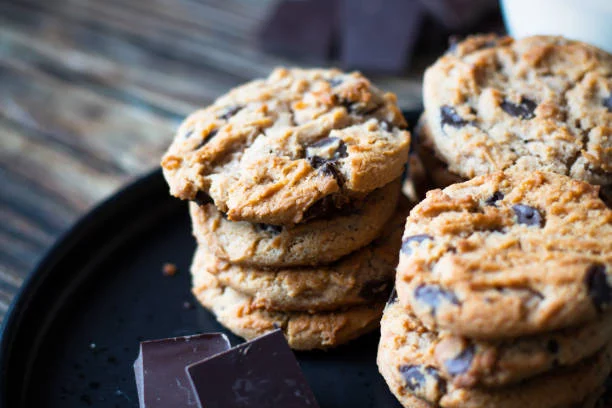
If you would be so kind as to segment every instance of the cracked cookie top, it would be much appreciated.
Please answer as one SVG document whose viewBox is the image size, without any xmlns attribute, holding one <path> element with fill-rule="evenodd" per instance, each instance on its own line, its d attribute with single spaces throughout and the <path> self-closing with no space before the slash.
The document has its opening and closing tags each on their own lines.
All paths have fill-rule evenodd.
<svg viewBox="0 0 612 408">
<path fill-rule="evenodd" d="M 513 167 L 525 170 L 539 170 L 555 172 L 600 185 L 612 185 L 612 55 L 587 44 L 558 37 L 538 36 L 515 41 L 511 38 L 484 35 L 471 37 L 455 45 L 431 67 L 426 71 L 424 79 L 424 101 L 427 123 L 437 155 L 449 164 L 450 171 L 467 178 Z"/>
<path fill-rule="evenodd" d="M 283 225 L 298 223 L 333 211 L 354 199 L 358 199 L 399 177 L 408 158 L 410 135 L 405 129 L 407 125 L 396 104 L 396 95 L 381 92 L 359 73 L 347 74 L 337 70 L 278 68 L 266 79 L 256 80 L 234 89 L 218 99 L 212 105 L 189 116 L 180 127 L 172 144 L 162 160 L 164 174 L 170 186 L 171 194 L 183 199 L 203 202 L 210 201 L 231 220 Z"/>
<path fill-rule="evenodd" d="M 536 171 L 524 172 L 510 170 L 477 177 L 467 182 L 428 192 L 426 199 L 413 208 L 407 220 L 397 272 L 396 288 L 401 302 L 412 309 L 419 319 L 430 329 L 443 329 L 472 338 L 490 339 L 528 335 L 577 325 L 593 320 L 612 307 L 612 213 L 598 196 L 598 187 L 561 175 Z"/>
</svg>

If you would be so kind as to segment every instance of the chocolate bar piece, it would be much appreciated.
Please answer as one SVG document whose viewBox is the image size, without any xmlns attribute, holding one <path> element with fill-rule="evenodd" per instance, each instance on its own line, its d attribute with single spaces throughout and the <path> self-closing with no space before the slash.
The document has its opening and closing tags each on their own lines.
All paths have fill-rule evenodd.
<svg viewBox="0 0 612 408">
<path fill-rule="evenodd" d="M 267 51 L 285 54 L 296 58 L 324 62 L 330 57 L 335 27 L 337 23 L 337 0 L 283 0 L 278 3 L 272 16 L 264 25 L 260 37 L 261 46 Z"/>
<path fill-rule="evenodd" d="M 280 407 L 287 408 L 318 407 L 316 400 L 298 364 L 281 331 L 276 330 L 200 362 L 187 366 L 187 370 L 201 408 L 267 408 Z"/>
<path fill-rule="evenodd" d="M 408 66 L 419 37 L 421 24 L 424 17 L 424 8 L 418 0 L 380 0 L 375 2 L 369 1 L 342 0 L 340 4 L 341 30 L 341 59 L 344 67 L 372 72 L 401 73 Z"/>
<path fill-rule="evenodd" d="M 197 402 L 184 367 L 188 365 L 219 353 L 230 349 L 230 342 L 223 333 L 213 333 L 141 342 L 140 353 L 134 364 L 134 368 L 139 399 L 140 408 L 169 408 L 197 407 Z"/>
</svg>

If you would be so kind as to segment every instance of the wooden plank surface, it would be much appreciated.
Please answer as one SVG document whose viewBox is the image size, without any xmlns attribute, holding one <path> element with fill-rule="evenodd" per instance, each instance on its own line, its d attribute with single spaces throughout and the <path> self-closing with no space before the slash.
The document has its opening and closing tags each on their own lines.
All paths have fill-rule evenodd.
<svg viewBox="0 0 612 408">
<path fill-rule="evenodd" d="M 275 4 L 272 0 L 0 0 L 0 240 L 0 320 L 28 273 L 57 237 L 98 201 L 118 190 L 122 185 L 155 167 L 182 117 L 238 84 L 250 79 L 265 76 L 276 65 L 296 65 L 295 61 L 262 52 L 257 45 L 257 32 Z M 373 82 L 397 93 L 402 108 L 420 107 L 420 80 L 423 64 L 417 64 L 413 71 L 401 77 L 376 77 Z"/>
</svg>

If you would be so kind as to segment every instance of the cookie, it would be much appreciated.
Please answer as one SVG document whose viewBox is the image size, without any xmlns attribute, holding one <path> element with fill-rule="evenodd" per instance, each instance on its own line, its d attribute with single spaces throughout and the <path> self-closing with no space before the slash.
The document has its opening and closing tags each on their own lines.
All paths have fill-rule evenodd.
<svg viewBox="0 0 612 408">
<path fill-rule="evenodd" d="M 407 220 L 397 272 L 396 287 L 400 301 L 411 308 L 419 319 L 431 330 L 447 330 L 466 337 L 485 339 L 517 337 L 579 325 L 595 319 L 611 307 L 612 299 L 612 213 L 598 197 L 598 187 L 554 173 L 506 171 L 478 177 L 466 182 L 429 192 L 426 199 L 413 208 Z"/>
<path fill-rule="evenodd" d="M 339 207 L 389 183 L 400 176 L 408 157 L 410 138 L 406 122 L 396 104 L 396 96 L 379 90 L 359 73 L 347 74 L 337 70 L 313 69 L 287 69 L 279 68 L 266 79 L 253 81 L 237 88 L 216 100 L 212 105 L 189 116 L 180 127 L 172 144 L 162 160 L 162 167 L 172 195 L 186 200 L 211 201 L 231 220 L 278 225 L 287 225 L 302 222 L 322 208 Z"/>
<path fill-rule="evenodd" d="M 198 205 L 191 202 L 190 209 L 194 234 L 201 245 L 205 245 L 220 259 L 234 264 L 264 267 L 282 267 L 312 265 L 318 265 L 333 262 L 350 253 L 367 245 L 379 235 L 383 227 L 392 215 L 397 204 L 400 193 L 400 180 L 395 181 L 369 194 L 362 202 L 354 203 L 354 208 L 337 214 L 330 218 L 326 217 L 290 226 L 275 226 L 266 224 L 230 221 L 211 204 Z"/>
<path fill-rule="evenodd" d="M 366 247 L 346 256 L 331 265 L 293 268 L 262 269 L 228 263 L 215 257 L 205 245 L 199 245 L 195 256 L 193 268 L 197 270 L 202 269 L 216 276 L 221 284 L 252 297 L 253 307 L 284 311 L 306 311 L 310 312 L 331 311 L 347 307 L 366 304 L 387 299 L 394 280 L 403 229 L 408 210 L 406 208 L 395 213 L 392 220 L 386 225 L 382 236 Z"/>
<path fill-rule="evenodd" d="M 404 326 L 383 322 L 381 326 L 381 339 L 378 350 L 377 363 L 380 371 L 393 393 L 404 406 L 411 407 L 411 401 L 406 401 L 406 396 L 417 397 L 443 408 L 479 408 L 484 407 L 507 408 L 537 408 L 583 406 L 592 394 L 599 392 L 612 367 L 612 347 L 609 343 L 592 357 L 572 367 L 560 368 L 517 384 L 499 388 L 460 388 L 453 384 L 446 382 L 439 370 L 434 365 L 434 357 L 428 347 L 428 342 L 415 338 L 423 334 L 410 331 L 407 336 Z M 457 367 L 461 367 L 462 363 L 458 360 Z"/>
<path fill-rule="evenodd" d="M 377 328 L 384 304 L 380 302 L 332 312 L 313 314 L 305 312 L 274 312 L 256 308 L 252 305 L 252 298 L 222 285 L 215 276 L 199 268 L 192 268 L 193 282 L 193 293 L 199 302 L 213 313 L 221 324 L 237 335 L 247 339 L 254 338 L 277 328 L 281 328 L 291 348 L 298 350 L 325 349 L 337 346 L 345 343 Z"/>
<path fill-rule="evenodd" d="M 425 72 L 423 90 L 426 121 L 432 136 L 435 152 L 449 167 L 450 172 L 465 178 L 469 178 L 513 167 L 524 170 L 537 170 L 554 172 L 599 185 L 612 185 L 612 55 L 587 44 L 558 37 L 538 36 L 519 40 L 491 35 L 469 37 L 453 47 Z"/>
<path fill-rule="evenodd" d="M 425 361 L 436 370 L 442 379 L 453 386 L 459 388 L 483 387 L 494 388 L 518 382 L 545 372 L 555 370 L 560 367 L 572 366 L 594 355 L 612 339 L 612 313 L 606 313 L 594 321 L 583 326 L 527 337 L 523 337 L 494 341 L 484 341 L 472 340 L 454 335 L 448 332 L 430 332 L 416 319 L 412 313 L 397 302 L 386 307 L 381 323 L 381 329 L 384 341 L 394 344 L 400 342 L 404 343 L 406 361 L 414 360 L 421 364 Z"/>
</svg>

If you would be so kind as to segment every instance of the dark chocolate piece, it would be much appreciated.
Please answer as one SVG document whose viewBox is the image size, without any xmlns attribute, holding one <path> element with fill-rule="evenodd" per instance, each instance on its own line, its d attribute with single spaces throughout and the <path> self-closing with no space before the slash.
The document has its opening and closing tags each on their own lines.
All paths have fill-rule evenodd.
<svg viewBox="0 0 612 408">
<path fill-rule="evenodd" d="M 612 300 L 612 289 L 608 281 L 606 271 L 606 266 L 599 263 L 597 263 L 592 265 L 587 269 L 585 277 L 585 282 L 587 286 L 588 293 L 596 309 L 600 312 L 606 309 L 610 304 Z"/>
<path fill-rule="evenodd" d="M 456 356 L 452 358 L 445 361 L 444 364 L 446 369 L 450 375 L 458 375 L 466 373 L 470 369 L 474 355 L 475 350 L 473 345 L 470 344 L 466 347 Z"/>
<path fill-rule="evenodd" d="M 444 289 L 437 285 L 421 285 L 416 288 L 414 295 L 417 300 L 431 307 L 434 315 L 437 309 L 442 301 L 446 301 L 452 304 L 457 305 L 459 304 L 459 301 L 455 295 L 450 291 Z"/>
<path fill-rule="evenodd" d="M 400 371 L 403 377 L 407 387 L 411 390 L 414 391 L 425 386 L 425 376 L 421 370 L 421 366 L 417 365 L 404 365 L 399 367 L 399 371 Z"/>
<path fill-rule="evenodd" d="M 440 108 L 441 122 L 441 126 L 448 125 L 456 128 L 460 128 L 468 124 L 468 121 L 459 116 L 454 108 L 447 105 L 445 105 Z"/>
<path fill-rule="evenodd" d="M 537 103 L 527 98 L 523 97 L 522 96 L 521 101 L 518 105 L 506 100 L 502 101 L 500 107 L 507 113 L 512 116 L 527 120 L 531 119 L 535 117 L 535 113 L 534 112 L 537 107 Z"/>
<path fill-rule="evenodd" d="M 409 255 L 413 254 L 412 253 L 412 249 L 410 245 L 411 241 L 412 242 L 420 243 L 426 240 L 433 240 L 433 237 L 427 234 L 417 234 L 419 235 L 415 235 L 407 237 L 402 241 L 402 245 L 401 250 L 404 254 Z"/>
<path fill-rule="evenodd" d="M 284 0 L 277 2 L 274 10 L 262 26 L 262 31 L 260 35 L 260 44 L 265 50 L 286 55 L 303 60 L 305 59 L 320 62 L 326 61 L 331 54 L 335 27 L 337 27 L 337 0 L 313 0 L 305 1 Z"/>
<path fill-rule="evenodd" d="M 555 354 L 557 354 L 559 350 L 559 345 L 557 341 L 553 339 L 552 339 L 548 341 L 547 345 L 547 349 L 550 353 Z"/>
<path fill-rule="evenodd" d="M 375 3 L 371 2 L 356 2 L 352 0 L 341 0 L 340 4 L 341 28 L 340 57 L 344 66 L 360 70 L 393 73 L 401 73 L 408 67 L 419 38 L 421 25 L 425 17 L 424 7 L 420 2 L 403 0 L 380 0 Z"/>
<path fill-rule="evenodd" d="M 296 360 L 280 329 L 237 346 L 230 350 L 207 359 L 190 365 L 186 368 L 201 408 L 256 408 L 278 407 L 297 408 L 304 407 L 317 408 L 318 404 Z"/>
<path fill-rule="evenodd" d="M 503 193 L 499 191 L 495 191 L 492 196 L 488 198 L 485 200 L 485 204 L 489 206 L 495 205 L 496 202 L 504 199 L 504 195 Z"/>
<path fill-rule="evenodd" d="M 140 408 L 197 407 L 197 400 L 191 388 L 189 380 L 185 370 L 186 366 L 230 349 L 230 344 L 226 336 L 221 333 L 212 333 L 191 336 L 141 342 L 140 347 L 140 353 L 134 364 L 134 368 L 139 399 Z"/>
<path fill-rule="evenodd" d="M 411 390 L 416 396 L 423 396 L 431 391 L 435 391 L 436 399 L 442 396 L 446 391 L 446 382 L 441 377 L 437 369 L 431 366 L 415 365 L 403 365 L 398 368 L 404 379 L 407 388 Z"/>
<path fill-rule="evenodd" d="M 335 87 L 342 84 L 343 83 L 343 79 L 340 77 L 336 77 L 332 78 L 327 81 L 330 85 L 331 87 Z"/>
<path fill-rule="evenodd" d="M 194 149 L 195 150 L 197 150 L 201 148 L 207 144 L 218 132 L 218 129 L 214 129 L 210 131 Z"/>
<path fill-rule="evenodd" d="M 517 222 L 520 224 L 524 224 L 530 226 L 537 226 L 542 227 L 544 224 L 544 219 L 541 214 L 536 208 L 526 205 L 521 204 L 517 204 L 512 207 L 514 211 L 517 218 Z"/>
<path fill-rule="evenodd" d="M 603 106 L 607 108 L 608 112 L 612 112 L 612 94 L 611 94 L 606 98 L 604 98 L 602 102 Z"/>
<path fill-rule="evenodd" d="M 262 223 L 258 223 L 256 224 L 255 225 L 256 229 L 261 232 L 266 232 L 273 235 L 277 235 L 281 233 L 283 229 L 283 227 L 281 226 L 269 224 Z"/>
<path fill-rule="evenodd" d="M 230 119 L 233 116 L 245 107 L 241 105 L 237 105 L 235 106 L 231 106 L 225 109 L 225 110 L 220 116 L 219 114 L 219 119 L 226 120 Z"/>
</svg>

